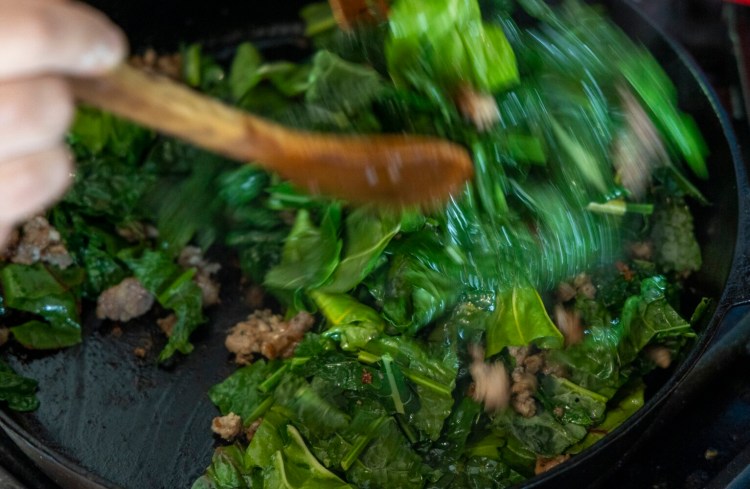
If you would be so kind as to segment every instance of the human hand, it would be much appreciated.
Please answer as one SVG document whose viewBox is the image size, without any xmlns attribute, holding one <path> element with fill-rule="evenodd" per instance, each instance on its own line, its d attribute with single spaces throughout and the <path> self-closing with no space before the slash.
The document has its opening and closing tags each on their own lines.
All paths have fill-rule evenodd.
<svg viewBox="0 0 750 489">
<path fill-rule="evenodd" d="M 70 183 L 73 161 L 62 139 L 74 115 L 73 97 L 65 79 L 66 75 L 95 75 L 107 71 L 121 61 L 127 50 L 125 37 L 104 15 L 85 5 L 67 0 L 0 0 L 0 248 L 4 244 L 13 226 L 20 221 L 42 210 L 61 195 Z"/>
</svg>

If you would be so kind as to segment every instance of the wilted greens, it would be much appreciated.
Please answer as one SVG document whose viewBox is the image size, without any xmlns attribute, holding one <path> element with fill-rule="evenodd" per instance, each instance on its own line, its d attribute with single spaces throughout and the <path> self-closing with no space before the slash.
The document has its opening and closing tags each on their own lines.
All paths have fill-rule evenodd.
<svg viewBox="0 0 750 489">
<path fill-rule="evenodd" d="M 125 277 L 136 276 L 163 309 L 175 313 L 175 326 L 160 361 L 191 352 L 190 334 L 204 322 L 200 289 L 192 280 L 196 271 L 177 264 L 178 253 L 187 244 L 230 248 L 246 276 L 272 294 L 287 317 L 304 310 L 319 320 L 288 359 L 256 359 L 207 393 L 222 415 L 237 414 L 251 434 L 219 448 L 205 474 L 194 484 L 197 489 L 282 487 L 443 488 L 508 487 L 532 476 L 543 465 L 577 454 L 620 425 L 643 404 L 647 373 L 678 359 L 695 334 L 687 319 L 689 304 L 679 304 L 683 277 L 701 266 L 689 204 L 705 202 L 686 174 L 707 178 L 706 148 L 691 118 L 679 110 L 673 85 L 646 49 L 630 40 L 597 10 L 572 0 L 553 8 L 541 0 L 486 2 L 471 0 L 395 0 L 386 22 L 339 31 L 326 4 L 307 7 L 303 13 L 314 50 L 303 62 L 271 61 L 249 42 L 238 46 L 231 60 L 215 60 L 196 45 L 183 49 L 184 82 L 241 108 L 288 125 L 314 131 L 413 133 L 444 137 L 465 146 L 473 156 L 476 177 L 440 210 L 359 208 L 321 196 L 310 196 L 251 164 L 241 166 L 91 110 L 81 110 L 70 139 L 79 161 L 78 184 L 50 215 L 74 259 L 64 272 L 51 265 L 4 264 L 0 276 L 6 313 L 25 320 L 10 330 L 17 341 L 32 348 L 57 348 L 80 342 L 78 307 Z M 502 408 L 483 405 L 481 379 L 471 376 L 483 366 L 505 372 L 498 388 L 515 388 Z"/>
</svg>

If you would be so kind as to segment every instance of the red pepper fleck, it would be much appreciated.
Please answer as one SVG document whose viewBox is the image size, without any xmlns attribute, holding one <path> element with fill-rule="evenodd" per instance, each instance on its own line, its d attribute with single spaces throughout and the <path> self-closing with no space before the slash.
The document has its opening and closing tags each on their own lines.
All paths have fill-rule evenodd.
<svg viewBox="0 0 750 489">
<path fill-rule="evenodd" d="M 372 382 L 372 374 L 368 371 L 363 369 L 361 379 L 362 384 L 371 384 Z"/>
<path fill-rule="evenodd" d="M 632 281 L 634 277 L 634 273 L 629 267 L 628 265 L 618 260 L 615 264 L 617 269 L 623 276 L 624 280 L 628 281 Z"/>
</svg>

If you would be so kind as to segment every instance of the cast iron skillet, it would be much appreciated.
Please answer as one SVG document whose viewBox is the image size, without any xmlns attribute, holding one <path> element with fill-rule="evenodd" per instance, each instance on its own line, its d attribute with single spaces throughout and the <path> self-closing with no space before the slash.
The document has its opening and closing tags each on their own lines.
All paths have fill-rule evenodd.
<svg viewBox="0 0 750 489">
<path fill-rule="evenodd" d="M 234 368 L 223 345 L 224 332 L 250 311 L 243 301 L 238 272 L 227 266 L 222 273 L 222 306 L 209 311 L 209 323 L 194 336 L 195 352 L 166 369 L 155 366 L 155 357 L 163 343 L 151 317 L 124 327 L 121 335 L 89 313 L 84 318 L 85 340 L 82 345 L 52 354 L 32 355 L 12 347 L 3 354 L 14 368 L 40 381 L 40 410 L 30 414 L 0 413 L 0 424 L 41 469 L 64 488 L 188 488 L 208 464 L 215 442 L 208 427 L 216 412 L 205 394 L 210 386 L 225 378 Z M 593 448 L 549 472 L 527 482 L 526 488 L 586 486 L 628 456 L 637 440 L 647 439 L 648 429 L 668 399 L 679 388 L 712 343 L 712 337 L 735 326 L 736 320 L 724 320 L 731 308 L 750 300 L 750 262 L 746 229 L 750 228 L 750 189 L 734 135 L 717 99 L 691 60 L 630 4 L 614 0 L 606 2 L 615 20 L 652 50 L 678 86 L 681 106 L 694 116 L 709 144 L 711 180 L 701 187 L 713 205 L 695 209 L 697 226 L 704 253 L 704 270 L 691 279 L 687 303 L 694 304 L 697 297 L 708 295 L 719 299 L 713 313 L 702 322 L 700 339 L 684 361 L 658 381 L 646 406 L 625 424 Z M 295 16 L 303 0 L 287 1 L 281 7 L 275 2 L 215 2 L 176 0 L 155 2 L 143 1 L 91 0 L 126 29 L 136 51 L 150 45 L 165 50 L 175 49 L 179 42 L 201 40 L 215 47 L 230 45 L 244 39 L 258 40 L 271 52 L 296 53 L 305 45 Z M 136 358 L 132 349 L 152 345 L 145 360 Z"/>
</svg>

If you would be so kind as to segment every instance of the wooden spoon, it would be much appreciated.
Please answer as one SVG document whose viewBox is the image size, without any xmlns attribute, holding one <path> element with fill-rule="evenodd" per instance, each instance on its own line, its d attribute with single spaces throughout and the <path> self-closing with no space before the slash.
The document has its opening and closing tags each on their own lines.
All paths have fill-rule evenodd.
<svg viewBox="0 0 750 489">
<path fill-rule="evenodd" d="M 126 65 L 121 66 L 101 77 L 72 79 L 74 95 L 81 101 L 114 113 L 148 127 L 234 159 L 256 163 L 313 193 L 321 193 L 358 203 L 370 202 L 389 205 L 430 205 L 443 201 L 450 195 L 460 190 L 474 170 L 467 150 L 455 144 L 434 138 L 399 135 L 348 136 L 305 132 L 290 129 L 233 108 L 168 79 L 141 71 Z"/>
</svg>

